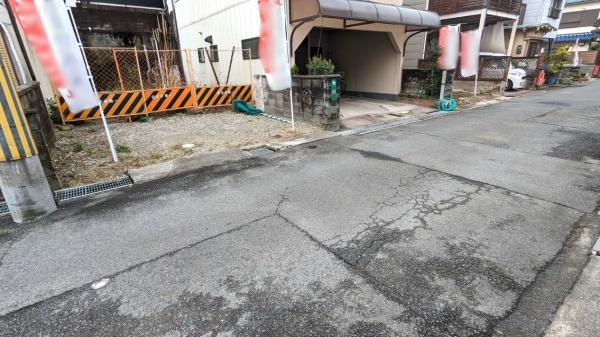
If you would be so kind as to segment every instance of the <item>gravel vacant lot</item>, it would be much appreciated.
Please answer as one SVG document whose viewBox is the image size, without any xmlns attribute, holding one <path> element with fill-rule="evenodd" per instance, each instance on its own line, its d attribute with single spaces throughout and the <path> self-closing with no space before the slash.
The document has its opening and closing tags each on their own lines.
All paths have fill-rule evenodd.
<svg viewBox="0 0 600 337">
<path fill-rule="evenodd" d="M 296 123 L 296 133 L 292 132 L 290 124 L 260 116 L 256 117 L 227 111 L 207 114 L 176 114 L 152 118 L 146 122 L 112 121 L 109 125 L 121 162 L 115 164 L 111 159 L 107 141 L 100 122 L 88 122 L 73 126 L 71 130 L 56 130 L 57 139 L 56 148 L 53 154 L 53 162 L 58 175 L 64 187 L 70 187 L 109 179 L 124 174 L 127 170 L 196 153 L 219 151 L 235 148 L 257 147 L 264 144 L 273 143 L 298 136 L 321 132 L 320 128 L 302 123 Z M 181 147 L 185 144 L 194 144 L 192 149 Z"/>
</svg>

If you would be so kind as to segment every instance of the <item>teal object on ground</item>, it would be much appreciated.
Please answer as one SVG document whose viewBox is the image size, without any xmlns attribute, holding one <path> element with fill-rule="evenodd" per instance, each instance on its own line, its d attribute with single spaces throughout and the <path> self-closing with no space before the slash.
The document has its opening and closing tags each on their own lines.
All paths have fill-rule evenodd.
<svg viewBox="0 0 600 337">
<path fill-rule="evenodd" d="M 246 115 L 255 116 L 259 115 L 264 114 L 263 111 L 254 106 L 247 103 L 247 102 L 239 100 L 234 100 L 232 104 L 232 107 L 235 112 L 240 112 L 246 114 Z"/>
<path fill-rule="evenodd" d="M 457 102 L 455 99 L 451 98 L 443 98 L 445 99 L 440 99 L 438 105 L 438 109 L 442 111 L 452 111 L 456 110 L 457 106 Z"/>
</svg>

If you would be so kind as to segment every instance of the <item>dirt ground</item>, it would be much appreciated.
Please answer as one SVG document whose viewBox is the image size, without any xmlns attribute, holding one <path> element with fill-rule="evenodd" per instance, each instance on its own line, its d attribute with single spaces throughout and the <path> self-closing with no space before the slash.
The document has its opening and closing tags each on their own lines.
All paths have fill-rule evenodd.
<svg viewBox="0 0 600 337">
<path fill-rule="evenodd" d="M 226 111 L 206 114 L 174 114 L 166 116 L 153 116 L 146 120 L 132 122 L 124 121 L 113 121 L 108 124 L 121 162 L 113 163 L 102 125 L 99 121 L 76 124 L 69 130 L 56 130 L 56 149 L 52 152 L 53 163 L 63 187 L 71 187 L 105 180 L 125 174 L 128 169 L 141 167 L 147 165 L 197 153 L 222 151 L 227 149 L 256 147 L 269 143 L 275 143 L 298 136 L 321 132 L 321 128 L 303 123 L 296 123 L 296 133 L 292 132 L 290 124 L 260 116 L 247 116 L 242 114 Z M 185 144 L 193 144 L 193 148 L 186 148 Z"/>
</svg>

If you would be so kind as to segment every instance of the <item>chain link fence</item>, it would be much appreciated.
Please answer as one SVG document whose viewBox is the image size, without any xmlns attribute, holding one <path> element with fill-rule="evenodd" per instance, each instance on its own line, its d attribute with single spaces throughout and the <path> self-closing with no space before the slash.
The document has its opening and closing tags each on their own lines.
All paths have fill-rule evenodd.
<svg viewBox="0 0 600 337">
<path fill-rule="evenodd" d="M 202 48 L 194 50 L 189 50 L 190 54 L 190 64 L 193 81 L 201 85 L 207 86 L 222 85 L 228 86 L 234 84 L 251 83 L 252 79 L 252 62 L 249 57 L 250 50 L 237 49 L 227 50 L 220 50 Z"/>
<path fill-rule="evenodd" d="M 206 108 L 231 105 L 234 100 L 252 101 L 252 62 L 249 50 L 238 49 L 226 50 L 209 49 L 187 50 L 143 50 L 132 48 L 85 48 L 85 52 L 104 112 L 107 117 L 130 117 L 136 115 L 176 110 Z M 81 112 L 73 113 L 69 110 L 65 100 L 58 95 L 57 101 L 63 120 L 67 122 L 79 120 L 96 119 L 100 117 L 99 107 L 87 109 Z"/>
<path fill-rule="evenodd" d="M 252 62 L 247 56 L 251 51 L 240 49 L 226 50 L 208 49 L 204 48 L 193 50 L 145 50 L 129 48 L 125 49 L 97 48 L 84 48 L 88 60 L 93 78 L 99 92 L 131 91 L 191 86 L 200 87 L 205 86 L 236 85 L 249 84 L 252 80 Z"/>
</svg>

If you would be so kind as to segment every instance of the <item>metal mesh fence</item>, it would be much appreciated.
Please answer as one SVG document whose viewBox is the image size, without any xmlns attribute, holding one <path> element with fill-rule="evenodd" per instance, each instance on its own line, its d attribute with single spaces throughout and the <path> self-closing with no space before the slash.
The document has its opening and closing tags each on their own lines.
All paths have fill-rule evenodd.
<svg viewBox="0 0 600 337">
<path fill-rule="evenodd" d="M 145 50 L 143 51 L 137 51 L 137 57 L 141 71 L 142 77 L 142 82 L 145 89 L 154 89 L 176 87 L 183 87 L 190 83 L 186 80 L 184 64 L 185 51 L 173 50 Z"/>
<path fill-rule="evenodd" d="M 83 48 L 86 55 L 94 81 L 98 90 L 102 92 L 107 92 L 121 90 L 121 88 L 117 74 L 117 68 L 112 48 Z"/>
<path fill-rule="evenodd" d="M 251 83 L 252 79 L 252 61 L 244 56 L 248 56 L 250 51 L 241 49 L 225 50 L 212 50 L 203 48 L 195 50 L 190 50 L 190 57 L 191 73 L 195 82 L 200 86 L 229 85 Z"/>
<path fill-rule="evenodd" d="M 250 51 L 241 49 L 227 50 L 206 49 L 188 50 L 143 50 L 131 48 L 123 49 L 99 48 L 84 48 L 95 83 L 99 92 L 130 91 L 191 86 L 201 87 L 208 86 L 249 84 L 252 80 L 252 61 L 247 56 Z"/>
</svg>

